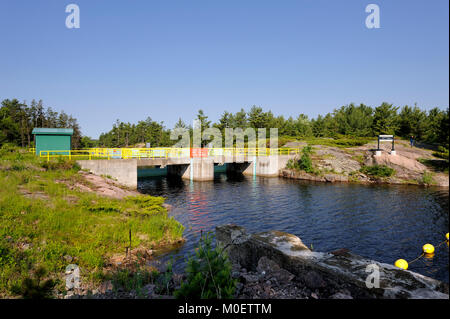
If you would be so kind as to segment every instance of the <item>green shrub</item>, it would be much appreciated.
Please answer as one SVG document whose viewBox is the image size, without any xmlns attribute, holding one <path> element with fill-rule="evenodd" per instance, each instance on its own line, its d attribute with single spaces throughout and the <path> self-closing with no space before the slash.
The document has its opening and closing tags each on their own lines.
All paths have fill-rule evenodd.
<svg viewBox="0 0 450 319">
<path fill-rule="evenodd" d="M 312 161 L 310 155 L 312 152 L 312 148 L 308 145 L 309 146 L 305 146 L 302 150 L 302 155 L 300 159 L 300 169 L 303 170 L 308 173 L 312 173 L 313 171 Z"/>
<path fill-rule="evenodd" d="M 212 249 L 212 236 L 209 232 L 206 236 L 201 236 L 195 255 L 189 259 L 186 268 L 187 280 L 181 284 L 181 288 L 174 293 L 177 298 L 194 299 L 228 299 L 232 298 L 235 290 L 236 280 L 232 279 L 231 274 L 231 265 L 224 251 L 217 247 Z"/>
<path fill-rule="evenodd" d="M 313 173 L 314 169 L 312 164 L 312 160 L 310 156 L 312 152 L 312 148 L 308 145 L 303 148 L 301 157 L 299 160 L 289 159 L 285 167 L 289 169 L 302 170 L 308 173 Z"/>
<path fill-rule="evenodd" d="M 364 166 L 359 170 L 363 173 L 370 176 L 379 177 L 389 177 L 395 174 L 395 170 L 385 165 L 375 165 L 371 166 Z"/>
<path fill-rule="evenodd" d="M 287 162 L 286 167 L 288 169 L 297 169 L 297 162 L 299 162 L 293 159 L 289 159 Z"/>
<path fill-rule="evenodd" d="M 422 174 L 422 178 L 421 182 L 426 185 L 430 185 L 433 184 L 433 174 L 429 172 L 425 172 Z"/>
<path fill-rule="evenodd" d="M 77 162 L 73 160 L 69 160 L 68 158 L 59 157 L 55 160 L 53 159 L 49 161 L 45 160 L 41 162 L 41 166 L 47 170 L 70 170 L 79 171 L 81 168 Z"/>
<path fill-rule="evenodd" d="M 38 267 L 34 273 L 34 277 L 26 277 L 22 282 L 20 286 L 18 285 L 14 286 L 12 290 L 14 294 L 21 295 L 25 299 L 47 299 L 52 297 L 52 291 L 56 283 L 53 279 L 42 280 L 47 275 L 47 271 L 42 267 Z"/>
<path fill-rule="evenodd" d="M 4 143 L 0 149 L 0 156 L 5 156 L 12 153 L 16 153 L 19 149 L 18 147 L 10 143 Z"/>
</svg>

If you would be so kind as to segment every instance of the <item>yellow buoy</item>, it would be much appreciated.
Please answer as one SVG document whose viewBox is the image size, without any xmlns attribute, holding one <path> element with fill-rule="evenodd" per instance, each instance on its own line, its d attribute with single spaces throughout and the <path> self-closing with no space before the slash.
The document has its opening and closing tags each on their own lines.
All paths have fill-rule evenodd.
<svg viewBox="0 0 450 319">
<path fill-rule="evenodd" d="M 423 252 L 427 254 L 433 254 L 435 250 L 433 245 L 429 244 L 425 244 L 423 247 Z"/>
<path fill-rule="evenodd" d="M 449 239 L 449 233 L 446 233 L 446 238 L 448 242 Z"/>
<path fill-rule="evenodd" d="M 408 262 L 406 260 L 402 259 L 398 259 L 395 263 L 394 265 L 397 267 L 405 270 L 408 269 Z"/>
</svg>

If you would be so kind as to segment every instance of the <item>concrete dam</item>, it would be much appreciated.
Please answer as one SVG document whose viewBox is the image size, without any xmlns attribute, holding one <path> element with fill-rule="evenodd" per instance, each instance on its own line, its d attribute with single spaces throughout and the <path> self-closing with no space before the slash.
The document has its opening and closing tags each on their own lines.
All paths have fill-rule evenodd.
<svg viewBox="0 0 450 319">
<path fill-rule="evenodd" d="M 118 182 L 131 188 L 137 188 L 138 173 L 138 169 L 155 167 L 158 168 L 167 168 L 167 174 L 179 176 L 184 179 L 188 179 L 194 181 L 210 181 L 214 179 L 214 166 L 217 165 L 221 166 L 226 164 L 227 172 L 241 173 L 245 175 L 265 176 L 267 177 L 278 176 L 279 169 L 284 168 L 288 160 L 295 157 L 295 154 L 258 156 L 237 154 L 235 155 L 218 155 L 199 157 L 188 157 L 142 158 L 130 158 L 126 159 L 120 158 L 83 160 L 76 160 L 82 169 L 88 170 L 94 174 L 99 175 L 106 175 L 115 178 Z"/>
</svg>

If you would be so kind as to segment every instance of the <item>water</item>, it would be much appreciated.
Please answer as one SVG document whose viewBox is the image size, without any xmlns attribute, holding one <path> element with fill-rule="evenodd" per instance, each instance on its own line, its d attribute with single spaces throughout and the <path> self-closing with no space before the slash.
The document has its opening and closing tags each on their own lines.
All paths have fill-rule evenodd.
<svg viewBox="0 0 450 319">
<path fill-rule="evenodd" d="M 232 177 L 225 174 L 216 174 L 214 182 L 191 182 L 179 179 L 170 179 L 166 177 L 156 177 L 139 180 L 138 189 L 143 193 L 167 197 L 166 202 L 174 206 L 171 214 L 186 227 L 184 234 L 186 242 L 182 248 L 172 253 L 175 257 L 174 270 L 181 270 L 185 264 L 185 259 L 192 254 L 201 230 L 206 231 L 214 230 L 215 226 L 232 223 L 245 227 L 250 232 L 258 232 L 271 230 L 279 230 L 298 235 L 307 246 L 312 246 L 317 251 L 331 251 L 342 248 L 347 248 L 357 254 L 382 262 L 393 264 L 399 257 L 410 261 L 419 256 L 425 243 L 430 243 L 436 246 L 444 240 L 449 226 L 448 210 L 449 196 L 448 189 L 413 186 L 336 184 L 320 183 L 274 178 L 236 176 Z M 447 282 L 449 281 L 448 254 L 448 245 L 444 242 L 436 251 L 434 258 L 429 260 L 421 259 L 410 265 L 410 270 Z"/>
</svg>

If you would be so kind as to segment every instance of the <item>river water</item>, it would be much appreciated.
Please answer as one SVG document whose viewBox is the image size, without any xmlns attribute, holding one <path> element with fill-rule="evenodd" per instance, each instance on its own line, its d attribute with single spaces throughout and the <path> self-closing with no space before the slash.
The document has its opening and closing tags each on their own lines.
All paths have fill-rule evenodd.
<svg viewBox="0 0 450 319">
<path fill-rule="evenodd" d="M 138 187 L 140 192 L 165 197 L 167 202 L 175 207 L 170 214 L 185 226 L 184 236 L 187 241 L 181 248 L 169 254 L 170 258 L 174 257 L 174 270 L 181 270 L 185 265 L 185 259 L 192 254 L 200 235 L 200 231 L 213 231 L 217 225 L 232 223 L 245 227 L 250 233 L 272 230 L 283 231 L 297 235 L 308 247 L 312 246 L 314 250 L 328 252 L 345 247 L 357 254 L 382 262 L 393 264 L 399 257 L 410 261 L 419 256 L 425 243 L 430 243 L 436 246 L 444 241 L 449 225 L 448 207 L 449 203 L 448 189 L 415 186 L 340 184 L 318 183 L 278 178 L 249 177 L 240 175 L 236 176 L 228 176 L 223 173 L 216 173 L 214 181 L 208 182 L 192 182 L 163 176 L 139 179 Z M 410 270 L 447 282 L 449 281 L 448 245 L 444 242 L 437 250 L 432 260 L 422 258 L 410 265 Z"/>
</svg>

